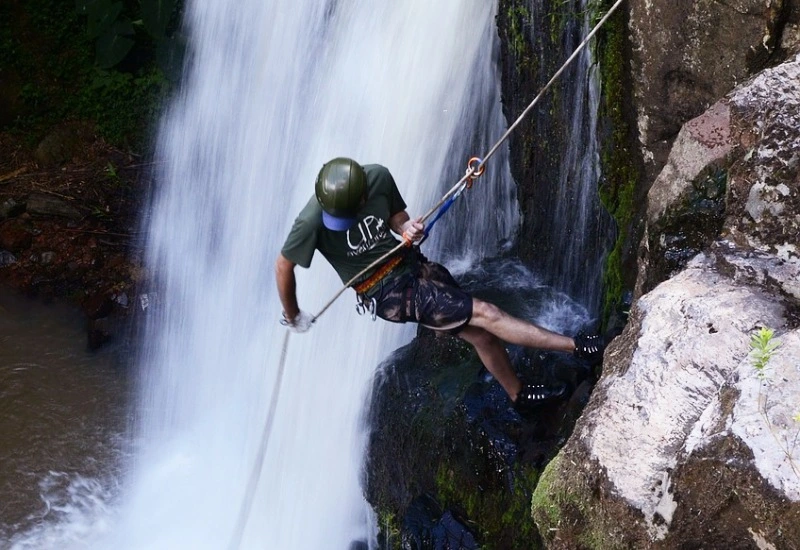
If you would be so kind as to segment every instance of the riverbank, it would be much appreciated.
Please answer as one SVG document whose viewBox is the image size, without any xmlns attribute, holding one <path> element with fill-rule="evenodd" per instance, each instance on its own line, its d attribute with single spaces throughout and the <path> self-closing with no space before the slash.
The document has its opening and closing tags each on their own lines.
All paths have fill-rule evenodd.
<svg viewBox="0 0 800 550">
<path fill-rule="evenodd" d="M 63 302 L 80 307 L 87 319 L 87 344 L 91 350 L 101 347 L 116 336 L 121 322 L 128 318 L 136 299 L 136 287 L 144 279 L 139 228 L 139 216 L 147 195 L 151 165 L 140 156 L 114 148 L 97 135 L 89 125 L 70 121 L 54 127 L 37 146 L 27 146 L 15 135 L 0 132 L 0 284 L 20 293 L 47 302 Z"/>
</svg>

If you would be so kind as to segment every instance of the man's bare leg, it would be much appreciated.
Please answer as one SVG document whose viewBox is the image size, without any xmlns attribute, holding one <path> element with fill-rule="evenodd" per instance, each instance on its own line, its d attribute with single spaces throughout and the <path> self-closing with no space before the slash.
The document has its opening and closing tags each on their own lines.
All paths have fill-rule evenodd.
<svg viewBox="0 0 800 550">
<path fill-rule="evenodd" d="M 522 384 L 513 369 L 507 352 L 502 342 L 494 335 L 479 327 L 467 325 L 457 335 L 474 346 L 482 363 L 504 389 L 513 402 L 522 388 Z"/>
<path fill-rule="evenodd" d="M 473 314 L 468 326 L 482 329 L 509 343 L 534 348 L 571 353 L 575 350 L 575 343 L 572 338 L 555 333 L 536 325 L 511 316 L 496 306 L 478 299 L 473 299 Z"/>
</svg>

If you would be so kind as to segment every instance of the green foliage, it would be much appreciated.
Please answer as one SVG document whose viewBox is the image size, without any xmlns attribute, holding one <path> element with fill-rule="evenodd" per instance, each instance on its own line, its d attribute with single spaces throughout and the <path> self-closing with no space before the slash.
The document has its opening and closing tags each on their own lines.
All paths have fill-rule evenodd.
<svg viewBox="0 0 800 550">
<path fill-rule="evenodd" d="M 762 380 L 766 378 L 766 369 L 770 360 L 781 343 L 774 339 L 774 330 L 762 326 L 758 331 L 751 336 L 750 346 L 751 348 L 750 357 L 753 366 L 758 373 L 758 377 Z"/>
<path fill-rule="evenodd" d="M 176 0 L 141 0 L 141 11 L 143 24 L 148 33 L 156 39 L 160 39 L 166 36 L 168 26 L 176 8 Z"/>
<path fill-rule="evenodd" d="M 97 65 L 101 68 L 108 69 L 115 66 L 124 60 L 133 49 L 137 41 L 147 42 L 152 41 L 157 48 L 172 44 L 167 31 L 176 11 L 176 0 L 143 0 L 127 9 L 120 0 L 76 0 L 76 13 L 85 18 L 87 36 L 95 41 L 95 57 Z"/>
<path fill-rule="evenodd" d="M 23 3 L 0 3 L 0 64 L 4 66 L 3 77 L 10 75 L 19 82 L 13 118 L 4 129 L 18 135 L 21 141 L 33 148 L 54 126 L 64 121 L 79 120 L 95 123 L 99 134 L 116 147 L 141 148 L 149 137 L 150 129 L 173 86 L 172 76 L 174 67 L 181 64 L 179 49 L 180 38 L 174 32 L 180 9 L 175 0 L 118 1 L 102 0 L 28 0 Z"/>
<path fill-rule="evenodd" d="M 386 549 L 391 548 L 397 548 L 400 546 L 401 538 L 400 523 L 395 515 L 389 511 L 381 510 L 378 513 L 378 527 L 380 530 L 382 542 L 381 546 Z"/>
<path fill-rule="evenodd" d="M 789 465 L 796 476 L 800 479 L 800 469 L 794 457 L 794 451 L 800 438 L 800 427 L 795 431 L 793 436 L 785 434 L 781 438 L 778 432 L 782 429 L 774 425 L 769 415 L 770 408 L 768 405 L 769 393 L 764 392 L 764 383 L 759 386 L 758 408 L 767 426 L 777 445 L 783 452 Z M 781 344 L 779 340 L 774 339 L 774 331 L 766 327 L 762 327 L 751 336 L 750 346 L 751 350 L 749 356 L 753 366 L 760 380 L 765 381 L 767 377 L 766 370 L 771 359 Z M 793 416 L 794 421 L 800 422 L 800 411 Z M 783 429 L 788 431 L 788 427 L 784 426 Z"/>
<path fill-rule="evenodd" d="M 133 133 L 135 137 L 144 137 L 148 130 L 147 121 L 153 121 L 157 118 L 160 106 L 164 102 L 169 90 L 169 84 L 159 69 L 153 66 L 138 74 L 95 68 L 91 71 L 85 86 L 76 100 L 75 111 L 80 117 L 96 121 L 106 137 L 114 143 L 124 143 Z"/>
</svg>

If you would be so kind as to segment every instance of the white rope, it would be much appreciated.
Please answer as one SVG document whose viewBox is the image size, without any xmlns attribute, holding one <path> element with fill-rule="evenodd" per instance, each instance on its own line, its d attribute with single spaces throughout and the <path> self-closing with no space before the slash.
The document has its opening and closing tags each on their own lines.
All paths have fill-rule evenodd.
<svg viewBox="0 0 800 550">
<path fill-rule="evenodd" d="M 515 121 L 480 161 L 477 165 L 470 164 L 464 176 L 442 197 L 438 203 L 418 220 L 423 223 L 440 207 L 453 196 L 462 191 L 467 185 L 467 180 L 474 179 L 475 174 L 482 173 L 484 165 L 498 150 L 516 128 L 526 117 L 547 91 L 584 48 L 613 13 L 621 4 L 624 0 L 617 0 L 614 4 L 595 26 L 564 63 Z M 408 244 L 406 241 L 400 243 L 394 248 L 373 262 L 350 279 L 344 285 L 323 307 L 311 320 L 312 324 L 335 302 L 342 293 L 369 271 L 381 264 Z"/>
<path fill-rule="evenodd" d="M 238 550 L 248 521 L 256 489 L 258 485 L 270 437 L 286 362 L 289 337 L 291 333 L 287 329 L 284 340 L 276 378 L 271 397 L 270 406 L 261 439 L 261 443 L 246 490 L 246 492 L 229 550 Z"/>
</svg>

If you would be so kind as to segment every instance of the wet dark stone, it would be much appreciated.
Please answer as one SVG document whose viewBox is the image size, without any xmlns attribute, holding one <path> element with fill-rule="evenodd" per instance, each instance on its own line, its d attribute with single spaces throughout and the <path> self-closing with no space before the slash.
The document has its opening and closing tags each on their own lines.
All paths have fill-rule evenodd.
<svg viewBox="0 0 800 550">
<path fill-rule="evenodd" d="M 450 510 L 442 511 L 436 501 L 428 495 L 422 495 L 412 502 L 403 521 L 402 546 L 403 550 L 470 550 L 480 548 L 472 532 L 466 527 L 465 522 Z"/>
<path fill-rule="evenodd" d="M 22 223 L 16 220 L 10 220 L 0 224 L 0 248 L 2 248 L 17 253 L 26 250 L 31 247 L 32 239 L 32 234 L 26 229 Z"/>
<path fill-rule="evenodd" d="M 17 259 L 12 253 L 5 250 L 0 250 L 0 267 L 5 267 L 16 263 Z"/>
<path fill-rule="evenodd" d="M 17 202 L 13 198 L 9 198 L 0 204 L 0 220 L 7 218 L 15 217 L 25 211 L 25 205 Z"/>
<path fill-rule="evenodd" d="M 649 241 L 650 255 L 650 268 L 643 290 L 648 291 L 684 268 L 692 258 L 707 248 L 714 240 L 722 228 L 726 212 L 725 203 L 725 193 L 728 175 L 726 170 L 711 168 L 702 173 L 693 184 L 692 190 L 685 201 L 672 209 L 651 229 Z"/>
<path fill-rule="evenodd" d="M 87 336 L 87 341 L 88 349 L 93 350 L 99 349 L 110 341 L 117 328 L 111 319 L 107 318 L 99 318 L 101 319 L 90 320 L 88 325 Z"/>
<path fill-rule="evenodd" d="M 91 295 L 83 302 L 83 309 L 88 319 L 92 320 L 107 316 L 112 312 L 114 305 L 113 296 L 108 292 L 104 290 Z"/>
<path fill-rule="evenodd" d="M 33 194 L 28 198 L 26 211 L 33 215 L 50 217 L 51 216 L 67 218 L 73 220 L 81 219 L 82 215 L 80 211 L 65 201 L 58 198 L 43 194 Z"/>
</svg>

